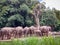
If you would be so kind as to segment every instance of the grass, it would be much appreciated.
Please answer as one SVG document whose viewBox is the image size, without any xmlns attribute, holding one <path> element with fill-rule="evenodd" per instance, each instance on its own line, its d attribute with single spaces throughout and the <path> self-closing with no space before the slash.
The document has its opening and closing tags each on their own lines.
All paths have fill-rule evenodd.
<svg viewBox="0 0 60 45">
<path fill-rule="evenodd" d="M 40 38 L 36 37 L 29 37 L 27 38 L 23 39 L 25 40 L 20 39 L 22 40 L 16 39 L 11 40 L 13 41 L 7 42 L 0 42 L 0 45 L 60 45 L 60 38 L 55 37 L 57 38 L 49 37 L 44 37 Z"/>
</svg>

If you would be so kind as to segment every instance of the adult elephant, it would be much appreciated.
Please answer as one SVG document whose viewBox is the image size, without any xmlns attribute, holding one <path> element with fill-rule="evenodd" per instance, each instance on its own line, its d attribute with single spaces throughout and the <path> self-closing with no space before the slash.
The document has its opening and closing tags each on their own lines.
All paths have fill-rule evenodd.
<svg viewBox="0 0 60 45">
<path fill-rule="evenodd" d="M 40 26 L 40 28 L 42 36 L 46 35 L 47 37 L 50 30 L 51 32 L 51 27 L 49 26 Z"/>
<path fill-rule="evenodd" d="M 36 28 L 37 29 L 35 26 L 31 26 L 30 28 L 29 26 L 30 36 L 33 36 L 35 33 Z"/>
<path fill-rule="evenodd" d="M 15 28 L 16 33 L 15 34 L 16 37 L 18 38 L 22 37 L 23 29 L 24 28 L 19 26 Z"/>
<path fill-rule="evenodd" d="M 2 40 L 5 39 L 11 39 L 12 31 L 15 29 L 11 27 L 4 27 L 2 28 L 1 29 L 1 34 Z"/>
<path fill-rule="evenodd" d="M 24 30 L 24 36 L 33 36 L 34 34 L 35 27 L 33 26 L 29 27 L 25 27 Z"/>
<path fill-rule="evenodd" d="M 24 37 L 28 36 L 29 34 L 29 27 L 25 27 L 23 30 L 23 33 Z"/>
<path fill-rule="evenodd" d="M 27 36 L 36 36 L 34 35 L 38 36 L 41 36 L 41 31 L 36 28 L 38 27 L 32 26 L 30 27 L 25 27 L 23 31 L 24 33 L 24 37 Z"/>
</svg>

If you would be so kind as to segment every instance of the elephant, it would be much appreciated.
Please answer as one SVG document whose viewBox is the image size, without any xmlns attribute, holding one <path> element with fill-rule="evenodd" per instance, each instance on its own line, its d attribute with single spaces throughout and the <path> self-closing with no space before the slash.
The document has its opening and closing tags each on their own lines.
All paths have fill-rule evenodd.
<svg viewBox="0 0 60 45">
<path fill-rule="evenodd" d="M 49 26 L 40 26 L 40 29 L 43 37 L 44 35 L 48 36 L 49 31 L 51 31 L 51 27 Z"/>
<path fill-rule="evenodd" d="M 23 33 L 24 37 L 28 36 L 29 32 L 29 27 L 25 27 L 23 30 Z"/>
<path fill-rule="evenodd" d="M 11 39 L 12 30 L 14 30 L 14 28 L 10 27 L 5 27 L 1 28 L 1 34 L 2 40 L 5 39 Z"/>
<path fill-rule="evenodd" d="M 35 28 L 36 27 L 32 26 L 30 27 L 25 27 L 24 30 L 24 36 L 33 36 Z"/>
<path fill-rule="evenodd" d="M 25 27 L 24 30 L 24 37 L 27 36 L 32 36 L 36 35 L 37 36 L 41 36 L 41 31 L 36 28 L 38 27 L 32 26 L 30 27 Z"/>
<path fill-rule="evenodd" d="M 23 33 L 23 27 L 19 26 L 15 28 L 15 36 L 18 38 L 22 37 Z"/>
<path fill-rule="evenodd" d="M 41 36 L 41 31 L 36 29 L 38 28 L 34 26 L 30 26 L 32 27 L 25 27 L 24 30 L 24 37 L 27 36 L 32 36 L 36 35 Z"/>
<path fill-rule="evenodd" d="M 33 36 L 35 33 L 36 27 L 34 26 L 30 26 L 32 27 L 29 27 L 30 32 L 30 36 Z"/>
</svg>

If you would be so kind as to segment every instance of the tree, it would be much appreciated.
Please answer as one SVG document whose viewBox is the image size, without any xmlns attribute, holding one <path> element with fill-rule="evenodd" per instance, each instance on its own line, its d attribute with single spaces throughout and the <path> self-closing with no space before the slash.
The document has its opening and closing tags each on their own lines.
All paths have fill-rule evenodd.
<svg viewBox="0 0 60 45">
<path fill-rule="evenodd" d="M 55 27 L 54 31 L 60 31 L 60 10 L 58 10 L 54 8 L 52 9 L 56 16 L 58 20 L 57 19 L 58 23 L 56 27 Z"/>
<path fill-rule="evenodd" d="M 44 25 L 51 26 L 53 28 L 57 26 L 58 22 L 57 20 L 58 20 L 55 14 L 52 10 L 46 10 L 44 11 L 43 11 L 41 16 L 40 25 Z"/>
<path fill-rule="evenodd" d="M 44 4 L 38 3 L 37 3 L 35 7 L 33 9 L 32 13 L 34 17 L 35 23 L 39 31 L 40 24 L 39 23 L 39 18 L 41 14 L 41 11 L 45 9 L 45 8 Z"/>
<path fill-rule="evenodd" d="M 60 21 L 60 11 L 55 9 L 56 8 L 52 9 L 56 15 L 56 16 Z"/>
<path fill-rule="evenodd" d="M 14 27 L 19 26 L 23 26 L 24 22 L 23 20 L 24 20 L 22 16 L 18 14 L 11 16 L 8 18 L 8 24 L 7 22 L 6 26 L 13 26 Z"/>
<path fill-rule="evenodd" d="M 59 22 L 60 18 L 59 14 L 60 16 L 60 11 L 58 10 L 55 11 L 45 10 L 46 9 L 45 4 L 46 3 L 41 3 L 37 0 L 33 1 L 34 0 L 0 0 L 0 27 L 11 26 L 21 26 L 25 27 L 26 26 L 30 26 L 36 24 L 38 28 L 40 26 L 39 23 L 42 25 L 52 25 L 56 26 L 56 24 L 57 22 L 55 17 L 59 18 L 58 19 L 58 26 L 60 22 L 60 20 Z M 26 1 L 27 1 L 27 2 L 26 3 Z M 19 24 L 16 24 L 17 23 Z"/>
<path fill-rule="evenodd" d="M 29 8 L 26 4 L 22 4 L 20 7 L 20 13 L 24 18 L 24 28 L 26 25 L 26 19 L 28 15 L 29 17 L 29 13 L 30 9 Z"/>
<path fill-rule="evenodd" d="M 38 30 L 40 25 L 39 22 L 39 17 L 40 13 L 40 9 L 39 5 L 40 7 L 39 3 L 33 10 L 34 15 L 33 13 L 34 16 L 36 25 L 38 28 Z"/>
<path fill-rule="evenodd" d="M 5 18 L 1 17 L 0 18 L 0 28 L 5 27 L 7 20 Z"/>
</svg>

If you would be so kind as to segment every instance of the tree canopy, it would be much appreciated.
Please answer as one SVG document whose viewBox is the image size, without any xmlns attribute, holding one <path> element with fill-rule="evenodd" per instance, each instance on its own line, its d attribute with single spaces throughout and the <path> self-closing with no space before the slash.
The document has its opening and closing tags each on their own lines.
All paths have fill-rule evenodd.
<svg viewBox="0 0 60 45">
<path fill-rule="evenodd" d="M 18 26 L 22 26 L 22 27 L 35 25 L 35 23 L 34 18 L 32 12 L 33 14 L 33 9 L 36 8 L 37 4 L 38 4 L 42 7 L 39 8 L 41 12 L 40 11 L 39 17 L 41 27 L 43 25 L 45 25 L 52 26 L 57 29 L 59 30 L 60 28 L 59 29 L 60 25 L 60 10 L 56 10 L 55 8 L 51 9 L 53 10 L 46 8 L 45 3 L 41 3 L 37 0 L 36 1 L 26 0 L 0 0 L 0 29 L 2 27 L 9 26 L 14 27 Z"/>
</svg>

